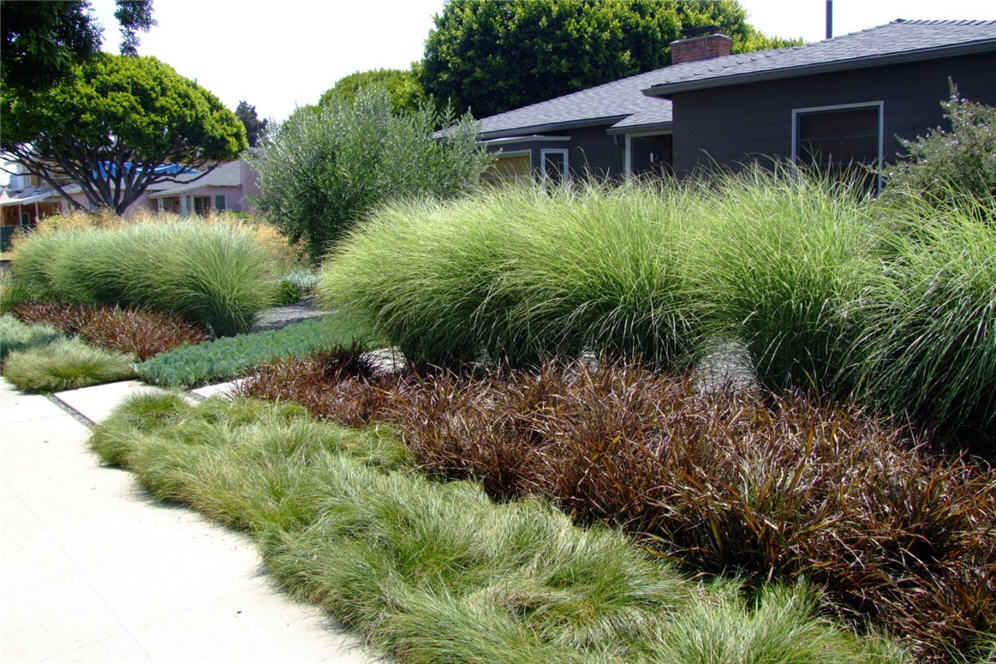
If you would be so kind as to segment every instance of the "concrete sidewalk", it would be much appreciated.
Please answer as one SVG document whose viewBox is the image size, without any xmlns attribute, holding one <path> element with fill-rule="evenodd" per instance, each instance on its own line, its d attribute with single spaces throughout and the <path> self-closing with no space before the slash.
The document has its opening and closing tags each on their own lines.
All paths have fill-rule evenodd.
<svg viewBox="0 0 996 664">
<path fill-rule="evenodd" d="M 89 427 L 45 397 L 24 395 L 0 378 L 0 619 L 0 662 L 330 662 L 348 664 L 378 661 L 316 608 L 291 602 L 265 575 L 255 545 L 245 536 L 212 524 L 190 510 L 153 503 L 128 472 L 100 466 L 96 457 L 85 448 Z M 97 392 L 76 391 L 69 398 L 105 413 L 110 400 L 131 392 L 120 385 Z"/>
</svg>

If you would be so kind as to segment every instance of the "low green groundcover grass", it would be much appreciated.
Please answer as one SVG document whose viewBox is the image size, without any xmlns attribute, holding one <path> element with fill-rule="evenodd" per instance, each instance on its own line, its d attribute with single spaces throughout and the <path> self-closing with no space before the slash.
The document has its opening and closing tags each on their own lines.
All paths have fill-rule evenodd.
<svg viewBox="0 0 996 664">
<path fill-rule="evenodd" d="M 11 352 L 24 350 L 38 346 L 46 345 L 60 338 L 62 334 L 50 325 L 29 325 L 8 314 L 0 316 L 0 360 Z"/>
<path fill-rule="evenodd" d="M 124 354 L 90 346 L 76 338 L 72 338 L 9 354 L 3 365 L 3 375 L 20 389 L 26 392 L 51 392 L 79 388 L 131 378 L 135 375 L 133 365 L 136 359 L 133 355 Z"/>
<path fill-rule="evenodd" d="M 156 356 L 138 365 L 137 370 L 140 377 L 149 382 L 168 387 L 193 386 L 236 377 L 251 367 L 281 357 L 306 355 L 318 349 L 358 344 L 372 346 L 383 342 L 363 319 L 344 312 L 340 312 L 332 316 L 293 324 L 279 330 L 226 337 L 195 346 L 185 346 Z"/>
<path fill-rule="evenodd" d="M 816 615 L 817 593 L 805 585 L 767 585 L 747 598 L 737 581 L 693 582 L 641 552 L 624 534 L 601 527 L 579 529 L 569 518 L 538 498 L 495 505 L 475 483 L 437 483 L 412 470 L 403 447 L 383 429 L 354 430 L 313 421 L 300 406 L 241 400 L 231 403 L 213 399 L 192 407 L 176 395 L 140 395 L 129 400 L 95 430 L 90 444 L 105 461 L 131 468 L 158 499 L 185 503 L 228 525 L 249 531 L 258 541 L 268 568 L 292 594 L 319 604 L 401 662 L 632 663 L 748 662 L 780 664 L 826 662 L 910 662 L 894 644 L 880 637 L 857 637 Z"/>
</svg>

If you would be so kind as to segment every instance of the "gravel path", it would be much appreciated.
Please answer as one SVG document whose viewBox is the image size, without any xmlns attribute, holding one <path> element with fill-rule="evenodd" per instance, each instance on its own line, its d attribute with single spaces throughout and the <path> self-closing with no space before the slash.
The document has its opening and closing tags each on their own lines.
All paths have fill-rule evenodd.
<svg viewBox="0 0 996 664">
<path fill-rule="evenodd" d="M 269 308 L 257 314 L 252 332 L 259 332 L 280 329 L 292 323 L 314 318 L 320 318 L 334 313 L 334 311 L 316 309 L 312 297 L 306 297 L 292 304 Z"/>
</svg>

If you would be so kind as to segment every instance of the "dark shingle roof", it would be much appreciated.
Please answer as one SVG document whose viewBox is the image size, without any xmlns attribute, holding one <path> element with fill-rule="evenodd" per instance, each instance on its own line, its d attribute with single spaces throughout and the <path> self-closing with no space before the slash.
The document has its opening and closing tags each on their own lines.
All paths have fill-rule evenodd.
<svg viewBox="0 0 996 664">
<path fill-rule="evenodd" d="M 650 95 L 665 95 L 681 91 L 723 86 L 756 81 L 935 58 L 974 52 L 996 51 L 996 21 L 907 21 L 900 19 L 891 23 L 823 41 L 801 46 L 733 55 L 724 57 L 680 64 L 657 71 L 657 77 L 646 93 Z"/>
<path fill-rule="evenodd" d="M 492 138 L 590 125 L 611 124 L 638 114 L 647 120 L 646 124 L 671 123 L 671 101 L 651 98 L 641 92 L 655 83 L 663 70 L 659 69 L 608 83 L 485 118 L 480 120 L 482 138 Z"/>
<path fill-rule="evenodd" d="M 610 132 L 653 127 L 669 128 L 672 121 L 671 101 L 656 96 L 684 90 L 731 85 L 737 83 L 939 57 L 955 54 L 996 50 L 996 21 L 905 21 L 900 19 L 891 23 L 808 45 L 734 55 L 679 64 L 647 72 L 481 119 L 481 137 L 487 139 L 579 127 L 611 124 Z"/>
</svg>

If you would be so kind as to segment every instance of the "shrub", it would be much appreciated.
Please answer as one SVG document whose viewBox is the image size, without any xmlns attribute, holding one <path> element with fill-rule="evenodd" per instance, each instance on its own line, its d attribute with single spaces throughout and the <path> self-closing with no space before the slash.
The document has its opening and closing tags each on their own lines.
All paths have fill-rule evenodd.
<svg viewBox="0 0 996 664">
<path fill-rule="evenodd" d="M 31 299 L 67 303 L 134 305 L 187 316 L 208 326 L 220 337 L 249 329 L 255 313 L 272 301 L 272 284 L 269 280 L 266 255 L 245 230 L 237 226 L 221 224 L 207 225 L 192 220 L 172 223 L 148 223 L 110 230 L 94 229 L 59 231 L 31 235 L 18 246 L 11 268 L 13 281 L 26 290 Z"/>
<path fill-rule="evenodd" d="M 5 314 L 0 317 L 0 359 L 4 358 L 8 353 L 46 345 L 61 337 L 61 333 L 50 325 L 29 325 L 22 322 L 10 314 Z"/>
<path fill-rule="evenodd" d="M 490 158 L 476 143 L 476 128 L 466 119 L 450 132 L 444 141 L 433 137 L 434 128 L 456 124 L 450 115 L 439 116 L 427 106 L 416 112 L 392 114 L 390 98 L 384 90 L 359 91 L 354 101 L 335 95 L 317 109 L 301 109 L 284 123 L 266 150 L 252 158 L 262 192 L 257 205 L 293 241 L 303 240 L 313 261 L 321 257 L 342 234 L 378 203 L 397 197 L 417 195 L 453 196 L 474 187 Z"/>
<path fill-rule="evenodd" d="M 777 169 L 774 174 L 757 167 L 700 184 L 692 213 L 698 221 L 689 260 L 689 274 L 694 276 L 696 295 L 714 336 L 742 340 L 751 352 L 759 379 L 774 387 L 814 387 L 833 392 L 846 392 L 849 386 L 844 373 L 844 352 L 855 342 L 853 312 L 862 280 L 876 268 L 873 256 L 877 238 L 858 185 L 832 183 L 812 176 L 794 176 Z"/>
<path fill-rule="evenodd" d="M 54 392 L 127 379 L 135 376 L 132 364 L 135 360 L 134 356 L 109 351 L 89 346 L 77 339 L 69 339 L 55 342 L 49 345 L 11 353 L 4 362 L 3 375 L 20 389 L 27 392 Z"/>
<path fill-rule="evenodd" d="M 290 280 L 283 279 L 278 282 L 278 292 L 274 302 L 279 305 L 285 305 L 294 303 L 301 299 L 302 294 Z"/>
<path fill-rule="evenodd" d="M 969 196 L 988 203 L 990 211 L 996 208 L 996 108 L 962 99 L 953 83 L 949 100 L 941 103 L 945 117 L 951 125 L 950 131 L 937 127 L 924 136 L 913 140 L 900 140 L 907 154 L 885 171 L 888 185 L 886 197 L 897 194 L 901 201 L 903 195 L 911 193 L 934 203 L 950 202 Z"/>
<path fill-rule="evenodd" d="M 310 296 L 315 289 L 318 283 L 317 277 L 311 270 L 298 268 L 283 275 L 282 279 L 290 283 L 303 296 Z"/>
<path fill-rule="evenodd" d="M 663 193 L 648 186 L 631 186 L 613 190 L 592 185 L 575 190 L 564 188 L 549 191 L 537 186 L 495 190 L 455 202 L 396 204 L 381 209 L 375 217 L 352 233 L 328 259 L 321 275 L 318 298 L 327 306 L 349 306 L 369 313 L 386 336 L 415 362 L 450 365 L 488 357 L 523 366 L 554 355 L 575 356 L 585 350 L 623 355 L 637 354 L 666 366 L 686 363 L 696 341 L 696 317 L 682 265 L 683 197 L 680 189 Z"/>
<path fill-rule="evenodd" d="M 736 582 L 706 584 L 685 580 L 670 567 L 649 558 L 620 533 L 601 527 L 582 529 L 538 499 L 497 506 L 470 482 L 436 483 L 404 468 L 404 453 L 397 441 L 373 431 L 357 432 L 310 420 L 297 405 L 211 399 L 193 408 L 170 396 L 130 400 L 94 431 L 94 447 L 108 460 L 120 460 L 157 498 L 184 502 L 225 524 L 250 531 L 260 542 L 267 567 L 293 594 L 319 604 L 402 662 L 590 662 L 621 663 L 683 662 L 689 649 L 738 654 L 742 661 L 900 663 L 907 658 L 881 639 L 858 639 L 815 616 L 816 594 L 806 586 L 764 589 L 755 602 L 746 601 Z M 718 627 L 700 634 L 693 626 L 700 621 Z"/>
<path fill-rule="evenodd" d="M 318 349 L 347 345 L 354 343 L 375 344 L 380 340 L 361 318 L 341 312 L 323 319 L 308 320 L 286 326 L 283 329 L 224 338 L 196 346 L 185 346 L 152 358 L 137 366 L 137 372 L 145 380 L 163 386 L 192 386 L 235 377 L 255 366 L 281 357 L 306 355 Z"/>
<path fill-rule="evenodd" d="M 34 322 L 46 322 L 70 335 L 77 335 L 86 342 L 95 346 L 134 355 L 143 360 L 185 344 L 196 345 L 210 338 L 205 332 L 176 315 L 134 308 L 123 309 L 117 306 L 66 305 L 38 302 L 24 302 L 13 308 L 14 314 L 23 320 Z"/>
<path fill-rule="evenodd" d="M 863 395 L 881 408 L 905 411 L 947 436 L 962 434 L 981 443 L 988 455 L 996 452 L 996 235 L 982 203 L 972 207 L 965 202 L 939 211 L 926 196 L 908 196 L 903 211 L 895 210 L 890 218 L 892 232 L 883 235 L 890 255 L 880 271 L 873 273 L 861 295 L 861 336 L 851 353 L 865 389 Z"/>
</svg>

